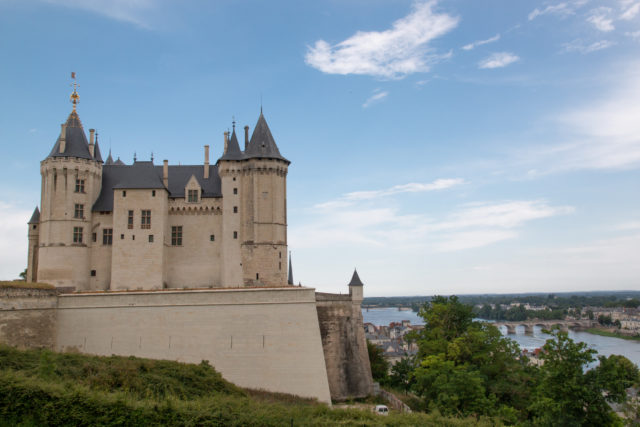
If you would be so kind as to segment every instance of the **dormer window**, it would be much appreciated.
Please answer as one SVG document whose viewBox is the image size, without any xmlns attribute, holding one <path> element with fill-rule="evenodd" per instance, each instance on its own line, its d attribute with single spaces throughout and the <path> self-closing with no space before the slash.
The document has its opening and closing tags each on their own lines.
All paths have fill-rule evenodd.
<svg viewBox="0 0 640 427">
<path fill-rule="evenodd" d="M 197 203 L 201 201 L 202 192 L 201 185 L 193 174 L 185 186 L 185 201 L 188 203 Z"/>
<path fill-rule="evenodd" d="M 189 189 L 188 192 L 188 200 L 186 200 L 190 203 L 197 203 L 198 201 L 198 190 L 196 189 Z"/>
</svg>

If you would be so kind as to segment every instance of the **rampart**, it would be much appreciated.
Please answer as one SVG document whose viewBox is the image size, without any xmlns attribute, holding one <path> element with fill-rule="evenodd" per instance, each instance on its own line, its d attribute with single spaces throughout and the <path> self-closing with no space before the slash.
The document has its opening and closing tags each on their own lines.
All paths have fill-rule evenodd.
<svg viewBox="0 0 640 427">
<path fill-rule="evenodd" d="M 332 398 L 336 401 L 354 397 L 358 398 L 371 395 L 373 391 L 373 382 L 364 333 L 360 302 L 354 303 L 350 295 L 341 295 L 321 293 L 316 293 L 317 314 L 320 326 L 328 379 Z"/>
<path fill-rule="evenodd" d="M 21 348 L 33 347 L 54 348 L 54 343 L 56 321 L 57 293 L 55 289 L 44 289 L 12 287 L 0 287 L 0 342 Z"/>
</svg>

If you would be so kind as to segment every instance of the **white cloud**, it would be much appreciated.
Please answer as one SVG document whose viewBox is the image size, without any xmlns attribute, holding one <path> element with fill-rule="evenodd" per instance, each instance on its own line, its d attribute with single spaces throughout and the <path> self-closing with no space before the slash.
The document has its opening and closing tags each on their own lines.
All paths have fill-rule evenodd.
<svg viewBox="0 0 640 427">
<path fill-rule="evenodd" d="M 566 52 L 574 52 L 576 51 L 585 54 L 605 49 L 615 45 L 617 43 L 607 40 L 603 40 L 599 41 L 586 45 L 580 40 L 575 40 L 569 43 L 565 43 L 563 46 L 563 50 Z"/>
<path fill-rule="evenodd" d="M 585 169 L 615 169 L 619 170 L 640 168 L 640 93 L 640 62 L 619 65 L 618 69 L 625 70 L 627 74 L 616 76 L 616 87 L 607 94 L 596 99 L 581 102 L 579 106 L 570 110 L 554 114 L 553 120 L 559 127 L 558 134 L 564 134 L 564 141 L 543 149 L 530 150 L 522 154 L 549 172 Z"/>
<path fill-rule="evenodd" d="M 449 234 L 445 239 L 436 245 L 436 250 L 440 252 L 449 252 L 482 247 L 501 241 L 515 238 L 518 236 L 517 232 L 510 230 L 475 230 Z"/>
<path fill-rule="evenodd" d="M 488 39 L 484 40 L 476 41 L 468 44 L 462 47 L 463 50 L 471 50 L 478 46 L 479 46 L 495 42 L 499 40 L 500 38 L 500 34 L 496 34 L 496 35 Z"/>
<path fill-rule="evenodd" d="M 575 11 L 586 3 L 587 3 L 587 0 L 574 0 L 576 1 L 557 3 L 559 4 L 547 6 L 546 8 L 540 9 L 537 8 L 530 12 L 528 16 L 528 20 L 531 21 L 540 16 L 549 14 L 550 15 L 557 15 L 563 17 L 575 14 Z"/>
<path fill-rule="evenodd" d="M 429 45 L 432 40 L 445 34 L 457 26 L 459 18 L 433 11 L 437 1 L 430 1 L 423 3 L 417 3 L 410 14 L 394 22 L 391 29 L 383 31 L 358 32 L 347 39 L 333 46 L 323 40 L 318 40 L 313 47 L 309 47 L 305 57 L 305 63 L 325 73 L 346 75 L 350 74 L 367 75 L 386 78 L 401 78 L 409 74 L 429 71 L 430 65 L 450 55 L 437 55 Z"/>
<path fill-rule="evenodd" d="M 620 15 L 620 19 L 625 20 L 631 20 L 637 16 L 640 11 L 640 2 L 636 2 L 638 3 L 633 4 L 629 7 Z"/>
<path fill-rule="evenodd" d="M 491 55 L 487 58 L 483 60 L 478 64 L 479 68 L 484 69 L 491 69 L 504 67 L 512 63 L 517 62 L 520 58 L 516 55 L 512 53 L 506 52 L 499 52 Z"/>
<path fill-rule="evenodd" d="M 46 2 L 75 9 L 81 9 L 100 14 L 116 20 L 131 23 L 144 28 L 149 28 L 148 22 L 145 22 L 145 16 L 155 3 L 154 0 L 111 0 L 107 1 L 101 0 L 42 0 Z"/>
<path fill-rule="evenodd" d="M 628 32 L 624 34 L 636 40 L 640 40 L 640 30 L 633 32 Z"/>
<path fill-rule="evenodd" d="M 430 183 L 411 183 L 393 186 L 387 189 L 379 190 L 358 191 L 347 193 L 335 200 L 315 205 L 315 208 L 329 209 L 349 206 L 358 201 L 369 200 L 373 200 L 398 194 L 405 193 L 416 193 L 443 190 L 466 183 L 462 178 L 445 178 L 443 179 L 438 179 Z"/>
<path fill-rule="evenodd" d="M 17 279 L 20 272 L 26 268 L 27 258 L 27 221 L 30 219 L 32 212 L 22 209 L 10 204 L 0 201 L 0 234 L 3 237 L 0 240 L 0 280 L 8 280 Z"/>
<path fill-rule="evenodd" d="M 619 224 L 613 228 L 616 230 L 622 231 L 633 230 L 640 230 L 640 220 L 638 221 L 632 221 Z"/>
<path fill-rule="evenodd" d="M 380 102 L 380 101 L 388 96 L 388 92 L 386 91 L 377 91 L 364 102 L 362 106 L 363 108 L 367 108 L 373 104 Z"/>
<path fill-rule="evenodd" d="M 609 32 L 614 30 L 613 19 L 608 17 L 612 10 L 610 8 L 603 7 L 592 10 L 591 15 L 587 18 L 587 22 L 591 23 L 594 27 L 600 31 L 605 32 Z"/>
</svg>

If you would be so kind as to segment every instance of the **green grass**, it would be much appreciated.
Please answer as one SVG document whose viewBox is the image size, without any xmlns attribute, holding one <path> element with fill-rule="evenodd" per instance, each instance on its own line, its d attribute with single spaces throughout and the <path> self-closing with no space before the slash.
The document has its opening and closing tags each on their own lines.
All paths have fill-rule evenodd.
<svg viewBox="0 0 640 427">
<path fill-rule="evenodd" d="M 382 417 L 367 411 L 352 409 L 333 409 L 311 400 L 288 395 L 240 388 L 226 381 L 208 363 L 192 364 L 116 356 L 104 357 L 56 353 L 46 350 L 18 350 L 0 344 L 0 424 L 25 426 L 46 425 L 82 425 L 135 426 L 140 425 L 215 426 L 219 425 L 230 426 L 252 425 L 269 426 L 376 426 L 380 425 L 411 426 L 417 425 L 434 426 L 499 425 L 495 420 L 468 418 L 464 419 L 443 417 L 438 414 L 393 414 L 388 417 Z"/>
<path fill-rule="evenodd" d="M 28 282 L 17 280 L 14 281 L 0 281 L 0 288 L 16 288 L 39 289 L 56 289 L 53 285 L 46 283 Z"/>
<path fill-rule="evenodd" d="M 612 332 L 595 328 L 589 328 L 584 330 L 586 332 L 597 335 L 619 338 L 627 340 L 640 341 L 640 336 L 634 336 L 624 335 L 616 332 Z"/>
</svg>

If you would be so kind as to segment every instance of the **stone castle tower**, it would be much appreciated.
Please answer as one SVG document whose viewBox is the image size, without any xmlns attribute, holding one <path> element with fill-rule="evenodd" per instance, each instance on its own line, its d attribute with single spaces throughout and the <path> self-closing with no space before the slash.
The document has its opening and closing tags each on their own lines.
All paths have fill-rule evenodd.
<svg viewBox="0 0 640 427">
<path fill-rule="evenodd" d="M 204 146 L 204 163 L 200 165 L 170 165 L 166 159 L 160 167 L 149 161 L 135 161 L 130 165 L 112 159 L 111 152 L 105 162 L 102 158 L 95 131 L 90 128 L 88 141 L 77 111 L 78 95 L 75 87 L 71 97 L 73 107 L 50 153 L 41 163 L 42 184 L 40 209 L 36 208 L 29 224 L 29 254 L 27 276 L 28 281 L 42 281 L 77 290 L 100 290 L 267 286 L 287 286 L 287 244 L 286 179 L 289 161 L 281 155 L 262 112 L 250 139 L 248 126 L 244 127 L 244 151 L 240 147 L 233 123 L 233 133 L 224 132 L 224 152 L 215 165 L 209 163 L 209 145 Z"/>
</svg>

